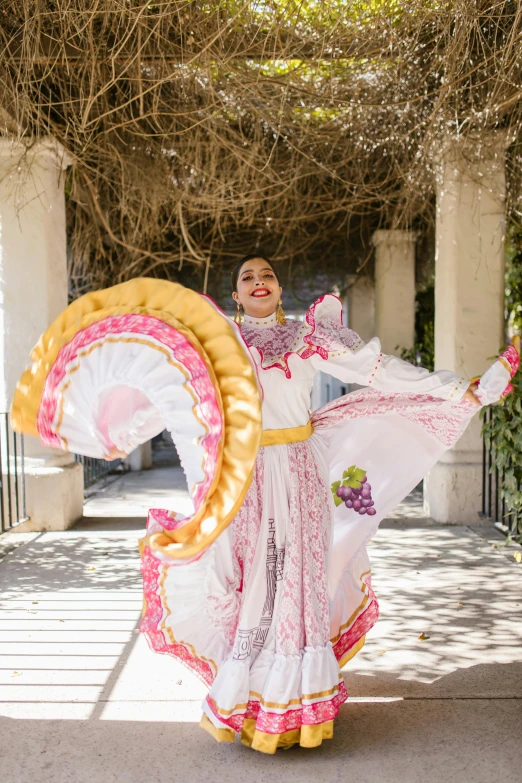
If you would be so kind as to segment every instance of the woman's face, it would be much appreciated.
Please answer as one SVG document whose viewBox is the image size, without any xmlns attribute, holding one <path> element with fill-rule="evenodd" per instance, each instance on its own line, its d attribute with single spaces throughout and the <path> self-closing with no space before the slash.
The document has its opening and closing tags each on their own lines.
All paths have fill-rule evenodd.
<svg viewBox="0 0 522 783">
<path fill-rule="evenodd" d="M 276 309 L 282 290 L 272 269 L 264 259 L 254 259 L 244 263 L 238 276 L 237 291 L 232 294 L 234 300 L 242 305 L 246 315 L 256 318 L 262 318 L 272 314 Z"/>
</svg>

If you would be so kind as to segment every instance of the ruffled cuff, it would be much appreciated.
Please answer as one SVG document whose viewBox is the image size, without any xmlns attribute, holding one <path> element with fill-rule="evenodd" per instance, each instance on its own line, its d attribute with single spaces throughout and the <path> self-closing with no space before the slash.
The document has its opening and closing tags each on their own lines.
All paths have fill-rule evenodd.
<svg viewBox="0 0 522 783">
<path fill-rule="evenodd" d="M 457 375 L 453 381 L 437 389 L 436 396 L 454 403 L 460 402 L 470 385 L 470 381 L 464 379 L 458 376 Z"/>
</svg>

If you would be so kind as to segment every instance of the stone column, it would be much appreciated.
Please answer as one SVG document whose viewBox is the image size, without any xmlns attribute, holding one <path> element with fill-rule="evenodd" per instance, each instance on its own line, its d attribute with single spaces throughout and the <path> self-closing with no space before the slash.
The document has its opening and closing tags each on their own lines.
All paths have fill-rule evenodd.
<svg viewBox="0 0 522 783">
<path fill-rule="evenodd" d="M 485 371 L 504 342 L 505 170 L 505 135 L 493 133 L 488 139 L 471 142 L 448 141 L 437 163 L 437 201 L 435 291 L 435 364 L 437 369 L 448 368 L 468 379 Z M 481 468 L 482 456 L 480 431 L 481 423 L 477 415 L 455 448 L 446 453 L 425 480 L 425 497 L 426 511 L 435 521 L 458 524 L 478 522 L 482 496 Z"/>
<path fill-rule="evenodd" d="M 415 316 L 415 248 L 416 236 L 415 232 L 406 230 L 378 230 L 373 234 L 372 243 L 375 248 L 375 333 L 381 340 L 383 352 L 390 354 L 400 353 L 397 348 L 412 348 L 414 344 Z"/>
<path fill-rule="evenodd" d="M 4 412 L 9 410 L 15 385 L 29 361 L 29 353 L 41 334 L 67 305 L 67 282 L 65 208 L 62 172 L 69 163 L 63 149 L 49 138 L 28 149 L 3 138 L 0 142 L 0 294 L 2 298 L 0 322 L 0 407 Z M 83 503 L 83 469 L 67 452 L 44 447 L 37 439 L 25 437 L 25 453 L 27 512 L 31 520 L 15 529 L 19 531 L 66 528 L 82 515 Z"/>
<path fill-rule="evenodd" d="M 130 471 L 139 471 L 149 469 L 152 467 L 152 441 L 148 441 L 145 443 L 140 445 L 125 458 L 124 462 Z"/>
<path fill-rule="evenodd" d="M 347 281 L 348 286 L 347 293 L 348 316 L 347 325 L 357 333 L 366 342 L 375 336 L 375 287 L 373 281 L 368 277 L 354 274 L 348 276 Z"/>
</svg>

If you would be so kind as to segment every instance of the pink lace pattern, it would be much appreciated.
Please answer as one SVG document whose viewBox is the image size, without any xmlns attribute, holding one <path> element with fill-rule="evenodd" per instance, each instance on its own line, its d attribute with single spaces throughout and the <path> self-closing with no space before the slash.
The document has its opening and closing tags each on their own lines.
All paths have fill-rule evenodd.
<svg viewBox="0 0 522 783">
<path fill-rule="evenodd" d="M 245 718 L 256 720 L 256 730 L 271 734 L 281 734 L 285 732 L 298 729 L 306 725 L 317 725 L 334 720 L 337 716 L 341 705 L 347 700 L 348 696 L 344 680 L 340 678 L 337 690 L 330 699 L 301 705 L 282 713 L 269 712 L 258 700 L 249 700 L 244 711 L 226 718 L 219 714 L 211 698 L 207 696 L 207 703 L 217 719 L 237 732 L 241 732 Z"/>
<path fill-rule="evenodd" d="M 379 615 L 379 606 L 375 594 L 371 587 L 369 575 L 366 580 L 369 599 L 370 599 L 363 609 L 350 625 L 342 629 L 339 637 L 333 646 L 333 650 L 337 660 L 340 662 L 355 646 L 366 633 L 374 626 L 378 619 Z"/>
<path fill-rule="evenodd" d="M 327 580 L 329 540 L 332 522 L 330 515 L 329 488 L 322 477 L 309 444 L 305 442 L 289 444 L 288 451 L 290 484 L 289 488 L 290 510 L 286 536 L 285 567 L 276 632 L 276 650 L 285 655 L 296 655 L 306 646 L 323 646 L 329 639 L 329 604 L 327 588 Z"/>
<path fill-rule="evenodd" d="M 511 370 L 510 378 L 513 378 L 519 368 L 520 362 L 520 357 L 514 345 L 510 344 L 505 351 L 500 354 L 500 357 L 506 360 L 510 366 Z"/>
<path fill-rule="evenodd" d="M 508 384 L 502 393 L 501 397 L 504 398 L 510 395 L 514 390 L 514 386 L 510 383 L 508 383 Z"/>
<path fill-rule="evenodd" d="M 206 606 L 207 616 L 214 627 L 218 629 L 231 648 L 233 646 L 237 628 L 240 604 L 240 582 L 237 578 L 234 580 L 227 580 L 227 591 L 223 595 L 207 594 L 206 601 Z"/>
<path fill-rule="evenodd" d="M 262 517 L 264 478 L 264 449 L 260 448 L 257 456 L 252 481 L 244 501 L 238 513 L 229 527 L 233 558 L 233 565 L 238 583 L 238 593 L 242 595 L 244 585 L 248 584 L 258 541 Z"/>
<path fill-rule="evenodd" d="M 276 654 L 301 659 L 305 647 L 323 648 L 329 645 L 329 603 L 327 589 L 327 563 L 331 527 L 329 489 L 320 472 L 310 445 L 306 442 L 288 444 L 289 509 L 286 527 L 283 576 L 276 589 L 281 592 L 277 614 L 273 616 Z M 226 717 L 220 714 L 210 693 L 206 702 L 219 720 L 235 730 L 240 732 L 245 718 L 256 719 L 256 730 L 276 734 L 305 725 L 313 725 L 335 719 L 340 705 L 348 698 L 342 678 L 330 699 L 290 706 L 284 713 L 269 711 L 259 700 L 251 698 L 246 706 Z M 248 586 L 255 552 L 259 545 L 260 523 L 263 511 L 264 463 L 266 449 L 261 448 L 259 453 L 252 483 L 242 508 L 230 526 L 235 571 L 242 574 L 242 586 Z M 241 649 L 240 642 L 246 632 L 236 627 L 234 650 Z M 247 646 L 248 654 L 255 655 L 255 644 Z"/>
<path fill-rule="evenodd" d="M 289 472 L 289 515 L 286 526 L 286 542 L 283 578 L 277 587 L 281 592 L 278 613 L 274 616 L 276 649 L 277 654 L 301 657 L 304 648 L 330 645 L 329 604 L 326 578 L 331 524 L 328 486 L 322 477 L 309 444 L 305 442 L 288 444 Z M 257 458 L 252 482 L 240 511 L 229 527 L 232 551 L 234 576 L 225 594 L 217 596 L 210 593 L 206 596 L 209 637 L 219 629 L 230 645 L 230 653 L 240 633 L 238 626 L 244 592 L 252 576 L 252 567 L 259 538 L 263 507 L 266 449 L 261 448 Z M 263 706 L 258 699 L 250 698 L 246 707 L 224 719 L 209 694 L 208 704 L 220 721 L 237 731 L 241 730 L 245 718 L 255 719 L 258 731 L 276 734 L 306 725 L 313 725 L 334 719 L 348 695 L 342 678 L 330 699 L 293 706 L 283 713 L 271 711 Z M 153 649 L 176 656 L 210 686 L 216 675 L 209 663 L 196 657 L 193 650 L 183 643 L 170 643 L 161 627 L 165 613 L 160 586 L 162 566 L 147 548 L 143 557 L 142 568 L 147 609 L 141 627 Z M 367 580 L 369 601 L 356 619 L 345 629 L 333 647 L 333 652 L 339 662 L 377 620 L 378 604 Z"/>
<path fill-rule="evenodd" d="M 321 476 L 311 448 L 306 442 L 288 444 L 289 474 L 289 516 L 287 522 L 283 578 L 276 588 L 282 591 L 276 623 L 276 650 L 283 655 L 298 655 L 305 646 L 323 646 L 329 639 L 329 605 L 326 579 L 330 532 L 331 528 L 329 488 Z M 244 585 L 248 584 L 255 553 L 258 545 L 262 511 L 264 476 L 264 449 L 260 448 L 257 460 L 253 480 L 241 509 L 229 527 L 232 541 L 234 568 L 239 580 L 238 592 L 241 600 Z"/>
<path fill-rule="evenodd" d="M 209 662 L 198 657 L 188 644 L 181 642 L 171 642 L 162 628 L 162 624 L 166 614 L 160 592 L 160 572 L 161 564 L 147 546 L 142 554 L 141 569 L 143 580 L 143 587 L 145 602 L 145 612 L 140 625 L 140 630 L 146 637 L 151 647 L 155 652 L 172 655 L 178 659 L 199 677 L 207 686 L 211 685 L 217 673 Z"/>
<path fill-rule="evenodd" d="M 336 296 L 329 294 L 321 297 L 308 309 L 303 322 L 295 321 L 287 321 L 286 325 L 276 325 L 261 329 L 257 329 L 246 324 L 242 325 L 242 333 L 248 347 L 257 349 L 261 359 L 261 367 L 266 370 L 274 368 L 282 370 L 288 379 L 292 376 L 288 363 L 289 357 L 294 354 L 303 359 L 307 359 L 316 354 L 327 360 L 330 353 L 355 350 L 362 345 L 362 341 L 355 332 L 343 326 L 342 319 L 342 303 Z"/>
<path fill-rule="evenodd" d="M 446 447 L 451 447 L 460 437 L 476 410 L 476 404 L 462 400 L 458 403 L 453 403 L 426 395 L 420 394 L 379 392 L 373 389 L 368 388 L 353 392 L 349 395 L 336 399 L 314 412 L 311 418 L 314 429 L 329 428 L 353 418 L 384 415 L 394 413 L 416 423 Z"/>
<path fill-rule="evenodd" d="M 206 432 L 201 441 L 202 453 L 204 457 L 204 478 L 195 489 L 194 500 L 196 512 L 202 504 L 212 484 L 219 459 L 219 445 L 222 437 L 223 423 L 216 390 L 208 373 L 205 363 L 196 350 L 182 334 L 160 319 L 140 314 L 129 314 L 122 316 L 110 316 L 78 331 L 70 341 L 60 349 L 57 358 L 47 376 L 38 414 L 38 430 L 43 442 L 54 447 L 62 447 L 63 443 L 56 431 L 56 412 L 60 397 L 59 390 L 66 375 L 70 372 L 72 363 L 76 366 L 81 359 L 81 351 L 97 342 L 103 343 L 106 338 L 130 333 L 151 337 L 169 350 L 173 359 L 183 366 L 188 375 L 190 387 L 197 400 L 198 417 L 204 424 Z M 150 511 L 154 520 L 166 529 L 174 529 L 188 521 L 162 509 L 154 509 Z"/>
<path fill-rule="evenodd" d="M 318 353 L 323 359 L 327 359 L 329 354 L 338 352 L 347 349 L 354 351 L 364 344 L 361 338 L 352 330 L 344 326 L 342 315 L 342 303 L 339 298 L 331 294 L 322 296 L 312 304 L 305 315 L 305 319 L 311 330 L 304 338 L 304 342 L 314 348 L 314 352 Z"/>
</svg>

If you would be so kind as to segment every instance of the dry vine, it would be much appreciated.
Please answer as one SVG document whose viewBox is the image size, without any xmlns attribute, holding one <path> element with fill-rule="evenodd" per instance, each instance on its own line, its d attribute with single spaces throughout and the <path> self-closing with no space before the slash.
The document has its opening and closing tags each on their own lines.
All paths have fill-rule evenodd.
<svg viewBox="0 0 522 783">
<path fill-rule="evenodd" d="M 355 269 L 367 259 L 368 234 L 377 227 L 427 226 L 434 219 L 433 154 L 447 135 L 481 137 L 502 129 L 512 142 L 508 157 L 509 213 L 520 216 L 520 130 L 522 118 L 522 10 L 520 2 L 357 0 L 304 0 L 144 2 L 140 0 L 4 0 L 0 5 L 0 52 L 1 102 L 14 122 L 7 121 L 3 133 L 20 137 L 28 147 L 41 135 L 53 135 L 74 158 L 67 179 L 70 273 L 74 294 L 138 275 L 161 276 L 217 291 L 223 271 L 243 253 L 260 246 L 284 261 L 288 275 L 311 268 L 315 271 Z"/>
</svg>

